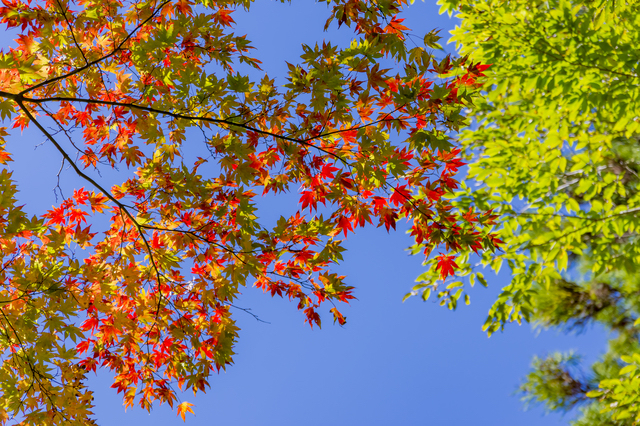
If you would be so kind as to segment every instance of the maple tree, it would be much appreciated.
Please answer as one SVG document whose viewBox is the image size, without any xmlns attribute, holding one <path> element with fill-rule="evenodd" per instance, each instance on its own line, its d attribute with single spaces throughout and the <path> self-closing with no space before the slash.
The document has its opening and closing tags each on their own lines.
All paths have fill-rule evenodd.
<svg viewBox="0 0 640 426">
<path fill-rule="evenodd" d="M 492 64 L 482 89 L 488 93 L 470 107 L 471 126 L 459 135 L 463 157 L 469 163 L 467 179 L 455 193 L 454 205 L 463 210 L 471 206 L 484 210 L 492 209 L 498 216 L 496 229 L 504 243 L 500 252 L 475 256 L 471 250 L 458 254 L 456 277 L 434 284 L 439 274 L 434 268 L 424 273 L 413 292 L 427 298 L 438 288 L 437 298 L 451 307 L 451 294 L 465 295 L 469 287 L 457 277 L 468 275 L 470 285 L 487 282 L 479 267 L 488 266 L 496 272 L 507 264 L 513 276 L 492 306 L 484 327 L 490 335 L 511 322 L 530 321 L 542 327 L 559 327 L 567 331 L 582 330 L 593 324 L 611 332 L 606 353 L 585 370 L 577 354 L 561 353 L 534 360 L 533 367 L 521 387 L 525 399 L 562 412 L 580 406 L 573 424 L 577 426 L 628 425 L 640 423 L 640 346 L 638 341 L 640 248 L 638 236 L 640 201 L 638 190 L 640 167 L 639 137 L 638 44 L 640 40 L 640 5 L 639 1 L 533 0 L 440 0 L 443 10 L 456 14 L 462 21 L 451 38 L 471 60 Z"/>
<path fill-rule="evenodd" d="M 210 374 L 230 364 L 238 331 L 230 310 L 241 286 L 254 285 L 270 295 L 293 299 L 309 324 L 320 326 L 320 307 L 328 303 L 335 322 L 346 322 L 337 305 L 354 298 L 351 287 L 330 268 L 341 260 L 342 240 L 366 224 L 395 229 L 397 221 L 406 217 L 426 259 L 438 246 L 443 251 L 494 249 L 499 242 L 490 231 L 494 214 L 454 209 L 445 196 L 458 185 L 454 177 L 462 163 L 448 133 L 462 125 L 461 109 L 470 103 L 487 66 L 454 57 L 436 58 L 437 33 L 425 34 L 423 46 L 409 45 L 402 17 L 405 0 L 372 2 L 353 0 L 331 2 L 325 29 L 334 24 L 354 33 L 352 44 L 342 47 L 326 43 L 303 47 L 300 64 L 290 64 L 286 84 L 279 86 L 268 76 L 253 81 L 250 72 L 261 68 L 248 39 L 234 33 L 233 9 L 251 7 L 248 1 L 3 0 L 0 21 L 6 28 L 20 31 L 15 44 L 0 53 L 0 116 L 16 130 L 36 128 L 83 184 L 51 209 L 29 219 L 17 201 L 17 185 L 10 170 L 11 154 L 4 143 L 0 152 L 0 249 L 2 253 L 0 329 L 0 421 L 27 424 L 92 424 L 92 391 L 86 388 L 86 375 L 102 367 L 115 373 L 113 387 L 123 394 L 124 405 L 151 409 L 154 401 L 174 406 L 180 390 L 206 391 Z M 300 203 L 270 228 L 260 223 L 260 196 L 298 193 Z M 443 279 L 456 271 L 455 254 L 440 253 L 438 268 Z M 184 419 L 192 403 L 177 404 L 177 413 Z M 113 185 L 98 172 L 110 171 L 120 181 Z"/>
</svg>

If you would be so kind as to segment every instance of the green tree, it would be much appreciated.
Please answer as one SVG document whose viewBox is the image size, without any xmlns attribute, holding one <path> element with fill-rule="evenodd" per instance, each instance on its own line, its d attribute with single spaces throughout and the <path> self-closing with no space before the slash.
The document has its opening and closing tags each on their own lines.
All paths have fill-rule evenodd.
<svg viewBox="0 0 640 426">
<path fill-rule="evenodd" d="M 469 162 L 467 182 L 455 195 L 455 204 L 463 210 L 471 207 L 493 211 L 499 218 L 496 225 L 504 250 L 477 256 L 469 249 L 455 260 L 471 284 L 487 282 L 478 267 L 489 266 L 497 272 L 505 262 L 514 276 L 491 308 L 484 328 L 491 334 L 513 321 L 531 321 L 543 327 L 560 327 L 570 331 L 598 324 L 612 332 L 605 356 L 585 371 L 580 368 L 578 355 L 558 354 L 534 361 L 534 369 L 521 387 L 527 399 L 544 403 L 550 410 L 565 410 L 581 405 L 582 415 L 575 425 L 630 424 L 640 419 L 640 377 L 637 369 L 640 358 L 637 323 L 640 312 L 640 201 L 639 84 L 640 3 L 636 1 L 524 0 L 440 0 L 444 12 L 457 13 L 462 24 L 453 31 L 452 41 L 473 60 L 492 65 L 483 89 L 487 94 L 468 111 L 473 124 L 461 134 L 463 154 Z M 442 282 L 432 270 L 421 276 L 411 294 L 420 294 L 426 299 L 433 294 L 453 309 L 461 296 L 468 300 L 464 283 L 453 279 Z"/>
</svg>

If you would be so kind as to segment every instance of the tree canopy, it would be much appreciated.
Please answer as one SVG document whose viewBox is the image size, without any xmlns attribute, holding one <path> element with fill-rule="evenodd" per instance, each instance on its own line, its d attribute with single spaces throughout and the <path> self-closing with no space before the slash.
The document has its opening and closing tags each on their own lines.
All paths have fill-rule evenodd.
<svg viewBox="0 0 640 426">
<path fill-rule="evenodd" d="M 456 192 L 453 204 L 462 210 L 470 208 L 494 212 L 498 217 L 496 228 L 504 245 L 499 253 L 477 256 L 469 250 L 457 257 L 462 277 L 468 274 L 471 286 L 477 281 L 487 283 L 479 268 L 487 266 L 498 272 L 505 263 L 514 275 L 491 309 L 484 327 L 490 335 L 510 322 L 531 321 L 543 327 L 561 327 L 571 332 L 596 324 L 612 332 L 607 353 L 587 371 L 581 369 L 578 354 L 557 354 L 534 360 L 534 368 L 521 387 L 527 399 L 544 403 L 551 410 L 566 410 L 581 404 L 583 412 L 574 425 L 625 425 L 640 422 L 640 348 L 638 342 L 640 248 L 638 231 L 640 224 L 640 161 L 639 128 L 640 92 L 638 84 L 640 5 L 638 1 L 524 0 L 440 0 L 444 12 L 456 13 L 462 22 L 453 32 L 452 39 L 471 60 L 492 64 L 482 89 L 486 95 L 475 99 L 468 115 L 473 123 L 459 135 L 464 159 L 469 162 L 467 179 Z M 428 298 L 435 293 L 442 303 L 455 308 L 454 301 L 468 291 L 462 281 L 450 278 L 443 285 L 431 269 L 421 276 L 412 293 Z"/>
<path fill-rule="evenodd" d="M 238 330 L 232 316 L 234 301 L 241 286 L 255 285 L 271 295 L 292 299 L 309 324 L 320 326 L 323 306 L 329 305 L 335 322 L 346 322 L 337 306 L 354 298 L 352 287 L 330 268 L 341 260 L 342 242 L 354 229 L 370 224 L 391 229 L 401 217 L 411 221 L 411 233 L 426 257 L 439 248 L 433 269 L 443 279 L 456 270 L 455 252 L 492 250 L 501 243 L 490 230 L 496 216 L 489 212 L 455 208 L 445 196 L 459 186 L 454 176 L 463 164 L 448 135 L 463 124 L 461 109 L 469 105 L 487 66 L 461 58 L 434 56 L 438 38 L 435 31 L 421 37 L 422 45 L 407 42 L 408 29 L 401 23 L 406 1 L 329 1 L 326 27 L 354 33 L 348 47 L 323 43 L 304 45 L 301 59 L 291 61 L 284 85 L 267 75 L 254 80 L 261 63 L 246 36 L 234 34 L 233 9 L 250 9 L 250 1 L 169 0 L 41 1 L 2 0 L 0 23 L 19 34 L 14 44 L 0 52 L 0 117 L 13 128 L 1 128 L 1 138 L 32 127 L 61 155 L 57 159 L 83 182 L 70 193 L 59 188 L 60 204 L 29 218 L 16 198 L 20 183 L 12 177 L 12 159 L 6 143 L 0 151 L 0 249 L 3 257 L 0 272 L 0 423 L 17 422 L 28 425 L 92 424 L 92 391 L 86 388 L 87 374 L 101 367 L 114 372 L 114 387 L 123 394 L 124 404 L 151 409 L 153 402 L 175 404 L 176 389 L 206 391 L 210 374 L 231 363 Z M 283 213 L 272 228 L 261 223 L 260 195 L 278 196 L 297 193 L 297 207 Z M 177 413 L 184 419 L 192 403 L 177 404 Z"/>
</svg>

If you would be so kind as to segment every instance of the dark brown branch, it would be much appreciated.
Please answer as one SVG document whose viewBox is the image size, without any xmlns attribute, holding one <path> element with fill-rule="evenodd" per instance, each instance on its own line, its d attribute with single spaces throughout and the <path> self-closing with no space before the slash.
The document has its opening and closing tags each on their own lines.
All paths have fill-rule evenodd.
<svg viewBox="0 0 640 426">
<path fill-rule="evenodd" d="M 105 105 L 141 110 L 151 113 L 165 115 L 173 118 L 194 121 L 202 121 L 222 125 L 239 128 L 294 143 L 317 149 L 337 159 L 345 164 L 349 163 L 338 155 L 334 153 L 308 142 L 328 135 L 320 135 L 307 139 L 297 139 L 277 134 L 249 126 L 243 123 L 238 123 L 225 119 L 219 119 L 208 117 L 187 115 L 135 104 L 112 101 L 67 97 L 52 97 L 39 99 L 24 97 L 22 93 L 17 95 L 6 92 L 0 91 L 0 96 L 19 102 L 26 102 L 40 104 L 46 102 L 79 102 L 88 104 Z M 346 130 L 355 130 L 375 123 L 370 124 Z M 340 131 L 329 133 L 330 134 L 340 132 Z"/>
</svg>

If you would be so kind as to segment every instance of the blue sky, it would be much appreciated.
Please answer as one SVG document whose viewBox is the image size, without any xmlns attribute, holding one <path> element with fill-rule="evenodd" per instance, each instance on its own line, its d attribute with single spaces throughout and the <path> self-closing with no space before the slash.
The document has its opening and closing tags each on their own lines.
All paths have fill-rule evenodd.
<svg viewBox="0 0 640 426">
<path fill-rule="evenodd" d="M 554 331 L 535 331 L 528 325 L 513 325 L 489 338 L 481 331 L 489 306 L 509 279 L 508 270 L 489 280 L 489 289 L 478 287 L 471 291 L 471 304 L 451 312 L 437 304 L 413 298 L 402 304 L 402 299 L 423 269 L 420 257 L 410 257 L 405 250 L 412 242 L 401 227 L 390 235 L 381 229 L 365 228 L 349 239 L 343 263 L 338 269 L 356 289 L 356 300 L 342 310 L 349 322 L 343 327 L 332 325 L 328 315 L 323 329 L 310 329 L 293 303 L 268 297 L 256 289 L 246 287 L 236 305 L 247 308 L 269 323 L 258 322 L 251 316 L 238 310 L 234 315 L 241 329 L 234 364 L 210 380 L 211 388 L 205 395 L 182 394 L 180 400 L 195 403 L 196 416 L 187 415 L 188 425 L 441 425 L 445 426 L 482 425 L 554 426 L 567 424 L 572 415 L 546 415 L 540 407 L 525 412 L 515 391 L 535 354 L 572 350 L 584 354 L 586 363 L 593 361 L 604 349 L 606 335 L 597 329 L 578 336 L 567 336 Z M 322 33 L 327 6 L 306 0 L 287 4 L 262 0 L 248 13 L 235 13 L 239 34 L 247 33 L 271 78 L 284 85 L 285 61 L 295 63 L 302 52 L 300 45 L 329 40 L 344 44 L 352 35 L 347 27 Z M 54 151 L 46 144 L 33 151 L 43 138 L 27 130 L 22 136 L 9 139 L 9 151 L 17 151 L 15 167 L 22 200 L 32 213 L 56 203 L 52 189 L 60 164 Z M 96 395 L 96 416 L 100 425 L 132 424 L 161 426 L 183 424 L 165 405 L 149 413 L 133 407 L 125 413 L 121 397 L 111 387 L 109 372 L 101 372 L 89 382 Z M 433 28 L 441 28 L 445 37 L 456 21 L 439 13 L 434 1 L 411 5 L 405 23 L 420 38 Z M 265 206 L 276 216 L 279 204 L 266 199 Z"/>
</svg>

